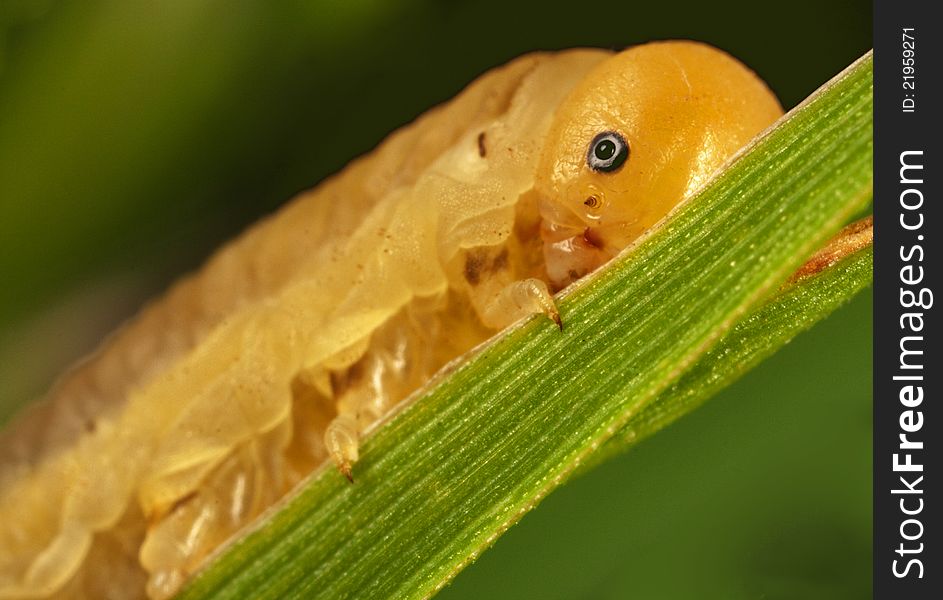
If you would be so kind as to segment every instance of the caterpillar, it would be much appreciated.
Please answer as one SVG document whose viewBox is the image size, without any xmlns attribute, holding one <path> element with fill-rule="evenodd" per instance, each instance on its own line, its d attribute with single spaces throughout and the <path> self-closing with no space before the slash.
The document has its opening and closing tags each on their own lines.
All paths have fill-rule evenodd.
<svg viewBox="0 0 943 600">
<path fill-rule="evenodd" d="M 0 437 L 0 598 L 169 598 L 213 551 L 325 461 L 333 460 L 341 474 L 355 480 L 360 434 L 449 362 L 521 318 L 540 312 L 562 326 L 552 295 L 603 264 L 653 226 L 783 111 L 774 95 L 754 73 L 726 53 L 698 42 L 665 40 L 623 50 L 580 49 L 525 55 L 482 75 L 454 98 L 391 134 L 378 147 L 226 244 L 196 273 L 181 280 L 58 381 L 43 402 L 20 416 Z"/>
</svg>

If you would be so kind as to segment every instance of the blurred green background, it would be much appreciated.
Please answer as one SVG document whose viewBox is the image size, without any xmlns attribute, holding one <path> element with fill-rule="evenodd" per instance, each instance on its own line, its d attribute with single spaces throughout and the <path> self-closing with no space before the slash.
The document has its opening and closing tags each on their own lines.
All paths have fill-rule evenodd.
<svg viewBox="0 0 943 600">
<path fill-rule="evenodd" d="M 481 72 L 526 51 L 587 45 L 617 48 L 657 38 L 693 38 L 713 43 L 747 62 L 769 83 L 788 109 L 871 47 L 871 2 L 798 0 L 785 4 L 746 2 L 610 2 L 374 0 L 269 2 L 242 0 L 0 0 L 0 393 L 0 423 L 47 387 L 56 373 L 181 273 L 197 267 L 214 246 L 377 144 L 386 133 L 454 94 Z M 622 457 L 560 489 L 443 592 L 444 598 L 860 598 L 871 596 L 870 298 L 862 296 L 696 413 Z"/>
</svg>

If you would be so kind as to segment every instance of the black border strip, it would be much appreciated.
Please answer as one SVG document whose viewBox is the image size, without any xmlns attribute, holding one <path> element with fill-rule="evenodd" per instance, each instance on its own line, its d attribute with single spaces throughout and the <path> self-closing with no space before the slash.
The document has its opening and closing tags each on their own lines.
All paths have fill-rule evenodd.
<svg viewBox="0 0 943 600">
<path fill-rule="evenodd" d="M 942 268 L 939 239 L 943 234 L 940 212 L 940 132 L 937 116 L 943 105 L 940 93 L 941 23 L 931 16 L 931 1 L 874 0 L 874 97 L 875 275 L 874 298 L 874 597 L 884 599 L 936 598 L 942 588 L 938 525 L 939 498 L 930 488 L 939 488 L 936 461 L 941 430 L 939 409 L 943 361 L 934 343 L 939 340 L 940 275 Z"/>
</svg>

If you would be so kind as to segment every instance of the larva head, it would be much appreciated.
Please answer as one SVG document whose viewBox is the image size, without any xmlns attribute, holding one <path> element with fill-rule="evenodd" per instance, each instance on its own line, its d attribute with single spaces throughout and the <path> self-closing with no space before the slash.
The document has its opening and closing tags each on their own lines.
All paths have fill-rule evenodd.
<svg viewBox="0 0 943 600">
<path fill-rule="evenodd" d="M 545 260 L 550 280 L 558 289 L 607 261 L 665 216 L 677 204 L 706 181 L 709 176 L 747 142 L 783 113 L 774 95 L 752 71 L 722 51 L 696 42 L 659 42 L 631 48 L 600 63 L 574 89 L 557 110 L 541 155 L 535 185 L 540 197 Z"/>
</svg>

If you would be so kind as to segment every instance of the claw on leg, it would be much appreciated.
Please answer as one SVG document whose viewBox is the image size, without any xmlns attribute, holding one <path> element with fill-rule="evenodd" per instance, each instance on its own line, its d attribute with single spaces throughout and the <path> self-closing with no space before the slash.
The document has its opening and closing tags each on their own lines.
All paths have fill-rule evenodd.
<svg viewBox="0 0 943 600">
<path fill-rule="evenodd" d="M 557 310 L 557 304 L 551 304 L 553 308 L 551 312 L 547 313 L 547 316 L 550 317 L 550 320 L 557 324 L 561 331 L 563 331 L 563 322 L 560 318 L 560 311 Z"/>
<path fill-rule="evenodd" d="M 325 445 L 338 470 L 353 484 L 352 465 L 358 460 L 359 436 L 357 422 L 350 415 L 338 415 L 328 426 L 325 432 Z"/>
</svg>

